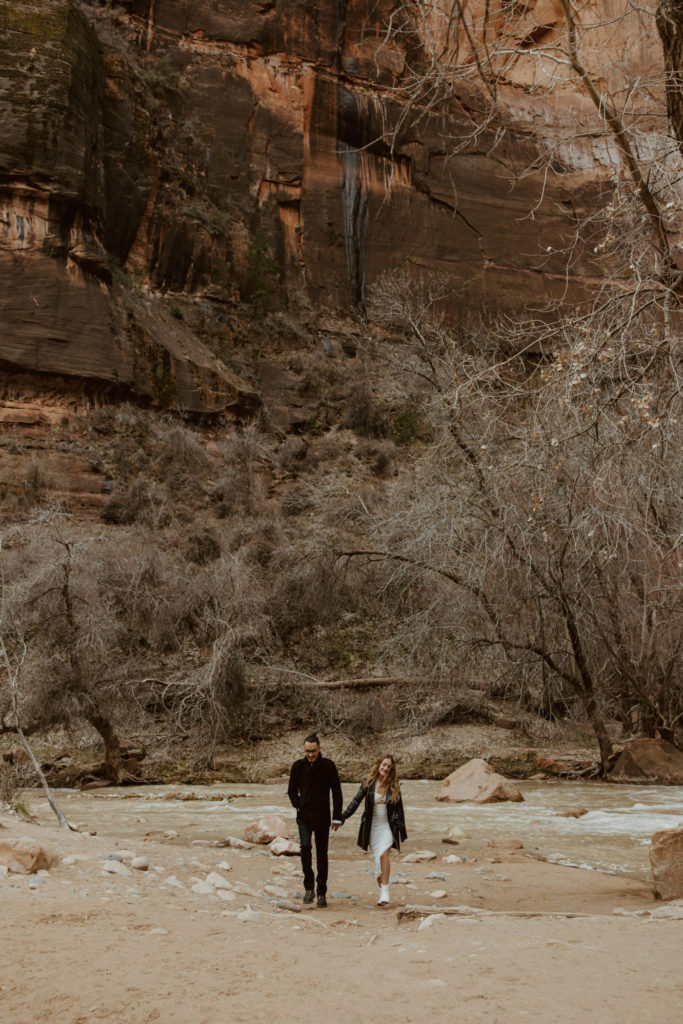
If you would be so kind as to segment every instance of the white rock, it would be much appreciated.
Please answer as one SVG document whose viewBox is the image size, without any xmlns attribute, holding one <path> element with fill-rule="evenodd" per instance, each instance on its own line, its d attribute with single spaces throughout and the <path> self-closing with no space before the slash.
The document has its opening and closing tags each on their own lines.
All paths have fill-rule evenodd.
<svg viewBox="0 0 683 1024">
<path fill-rule="evenodd" d="M 119 861 L 107 860 L 102 863 L 102 872 L 105 874 L 109 874 L 127 877 L 132 876 L 132 872 L 128 866 Z"/>
<path fill-rule="evenodd" d="M 130 866 L 134 869 L 140 871 L 147 871 L 149 868 L 149 862 L 147 858 L 143 856 L 136 856 L 131 859 Z"/>
<path fill-rule="evenodd" d="M 173 839 L 178 837 L 179 833 L 174 830 L 167 830 L 164 834 L 164 839 Z"/>
<path fill-rule="evenodd" d="M 270 852 L 276 856 L 298 856 L 300 853 L 300 847 L 298 843 L 281 837 L 276 837 L 269 845 Z"/>
<path fill-rule="evenodd" d="M 199 880 L 192 885 L 191 891 L 197 894 L 204 895 L 213 895 L 215 891 L 214 887 L 206 881 Z"/>
<path fill-rule="evenodd" d="M 62 863 L 67 866 L 72 866 L 78 863 L 89 861 L 90 857 L 84 854 L 75 853 L 67 856 L 63 859 Z"/>
<path fill-rule="evenodd" d="M 169 934 L 167 929 L 160 927 L 156 927 L 149 930 L 147 934 L 152 935 L 165 935 Z"/>
<path fill-rule="evenodd" d="M 240 882 L 236 882 L 233 886 L 233 891 L 238 894 L 245 895 L 253 897 L 259 897 L 260 895 L 256 890 L 244 883 Z"/>
<path fill-rule="evenodd" d="M 426 850 L 419 850 L 407 855 L 402 858 L 402 863 L 416 863 L 437 860 L 437 854 L 432 851 Z"/>
<path fill-rule="evenodd" d="M 259 912 L 255 911 L 250 908 L 249 908 L 237 913 L 236 918 L 241 921 L 252 923 L 257 923 L 262 920 L 262 916 Z"/>
<path fill-rule="evenodd" d="M 429 894 L 433 899 L 443 899 L 447 897 L 447 891 L 442 889 L 433 891 Z"/>
<path fill-rule="evenodd" d="M 222 841 L 224 846 L 236 849 L 248 850 L 253 849 L 253 845 L 237 837 L 228 836 Z"/>
<path fill-rule="evenodd" d="M 228 862 L 224 861 L 220 861 L 216 866 L 218 870 L 223 871 L 228 871 L 232 870 L 232 866 Z"/>
<path fill-rule="evenodd" d="M 456 843 L 462 840 L 471 838 L 463 829 L 456 827 L 452 827 L 443 841 L 447 842 L 450 841 Z"/>
<path fill-rule="evenodd" d="M 212 872 L 206 876 L 206 882 L 216 889 L 223 890 L 229 890 L 233 888 L 233 885 L 216 872 Z"/>
<path fill-rule="evenodd" d="M 185 888 L 182 882 L 178 880 L 176 876 L 172 875 L 165 879 L 164 884 L 175 887 L 180 888 Z"/>
<path fill-rule="evenodd" d="M 432 927 L 436 921 L 446 920 L 446 915 L 441 913 L 437 914 L 432 914 L 425 918 L 419 925 L 417 930 L 422 931 Z"/>
<path fill-rule="evenodd" d="M 124 863 L 128 863 L 133 860 L 136 855 L 133 851 L 127 850 L 116 850 L 117 854 Z"/>
<path fill-rule="evenodd" d="M 227 890 L 223 889 L 216 889 L 216 896 L 224 901 L 234 901 L 237 897 L 232 893 Z"/>
<path fill-rule="evenodd" d="M 453 853 L 442 858 L 442 862 L 450 864 L 462 863 L 462 859 Z"/>
<path fill-rule="evenodd" d="M 281 887 L 275 885 L 269 884 L 264 885 L 264 891 L 268 894 L 278 898 L 286 900 L 289 895 L 288 891 Z"/>
</svg>

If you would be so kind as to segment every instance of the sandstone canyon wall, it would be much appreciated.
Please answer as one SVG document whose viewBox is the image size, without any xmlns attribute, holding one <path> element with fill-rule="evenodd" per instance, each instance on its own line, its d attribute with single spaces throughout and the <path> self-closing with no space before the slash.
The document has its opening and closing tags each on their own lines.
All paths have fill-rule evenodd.
<svg viewBox="0 0 683 1024">
<path fill-rule="evenodd" d="M 458 304 L 490 309 L 541 305 L 550 297 L 581 297 L 597 273 L 590 256 L 578 249 L 568 271 L 560 249 L 574 237 L 577 221 L 601 203 L 612 160 L 603 139 L 580 130 L 590 117 L 587 102 L 570 82 L 549 92 L 536 66 L 519 62 L 501 94 L 514 129 L 494 148 L 495 125 L 453 154 L 452 140 L 467 133 L 466 96 L 454 96 L 445 114 L 408 112 L 402 86 L 425 41 L 418 34 L 387 40 L 385 27 L 396 5 L 388 0 L 132 0 L 109 3 L 78 0 L 0 3 L 0 275 L 0 360 L 6 369 L 57 375 L 195 412 L 248 411 L 257 401 L 253 386 L 231 367 L 230 353 L 190 327 L 175 304 L 179 297 L 201 304 L 207 322 L 226 325 L 235 306 L 267 292 L 272 307 L 291 310 L 352 309 L 363 303 L 369 285 L 387 268 L 448 276 Z M 527 3 L 529 39 L 555 31 L 562 12 L 557 2 Z M 636 47 L 643 68 L 662 58 L 649 26 Z M 542 165 L 525 174 L 554 138 L 557 146 L 550 177 Z"/>
</svg>

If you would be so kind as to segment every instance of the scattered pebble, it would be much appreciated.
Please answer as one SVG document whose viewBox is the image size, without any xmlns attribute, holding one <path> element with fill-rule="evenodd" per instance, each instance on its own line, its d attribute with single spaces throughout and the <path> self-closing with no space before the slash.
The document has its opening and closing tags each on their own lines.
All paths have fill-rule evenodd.
<svg viewBox="0 0 683 1024">
<path fill-rule="evenodd" d="M 118 860 L 105 860 L 102 865 L 102 872 L 106 874 L 113 874 L 121 876 L 128 877 L 132 875 L 132 871 L 124 864 Z"/>
<path fill-rule="evenodd" d="M 252 923 L 259 923 L 262 919 L 262 914 L 249 908 L 237 913 L 236 916 L 237 920 Z"/>
<path fill-rule="evenodd" d="M 207 875 L 206 880 L 207 883 L 216 889 L 221 890 L 232 890 L 233 885 L 216 872 L 212 872 Z"/>
</svg>

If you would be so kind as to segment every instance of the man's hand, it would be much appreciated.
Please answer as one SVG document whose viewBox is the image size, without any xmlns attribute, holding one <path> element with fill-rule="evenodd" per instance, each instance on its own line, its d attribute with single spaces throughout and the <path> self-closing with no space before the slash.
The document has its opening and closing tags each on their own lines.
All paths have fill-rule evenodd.
<svg viewBox="0 0 683 1024">
<path fill-rule="evenodd" d="M 334 822 L 331 827 L 332 827 L 332 830 L 336 832 L 341 826 L 344 823 L 338 822 Z"/>
</svg>

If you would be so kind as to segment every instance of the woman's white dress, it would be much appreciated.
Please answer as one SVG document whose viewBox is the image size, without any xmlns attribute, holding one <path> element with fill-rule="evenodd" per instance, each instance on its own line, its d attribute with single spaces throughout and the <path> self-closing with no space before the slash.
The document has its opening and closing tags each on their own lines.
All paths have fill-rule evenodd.
<svg viewBox="0 0 683 1024">
<path fill-rule="evenodd" d="M 374 858 L 375 873 L 378 878 L 381 874 L 380 856 L 393 846 L 393 837 L 389 826 L 387 814 L 386 796 L 375 791 L 373 814 L 370 836 L 370 845 L 372 854 Z"/>
</svg>

